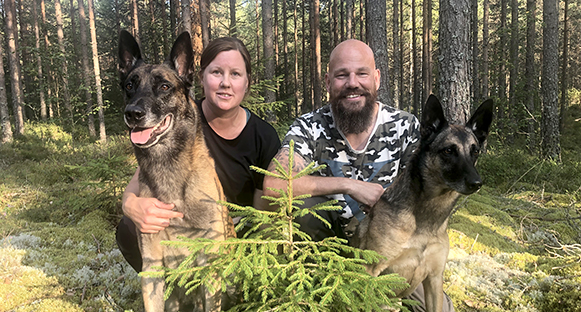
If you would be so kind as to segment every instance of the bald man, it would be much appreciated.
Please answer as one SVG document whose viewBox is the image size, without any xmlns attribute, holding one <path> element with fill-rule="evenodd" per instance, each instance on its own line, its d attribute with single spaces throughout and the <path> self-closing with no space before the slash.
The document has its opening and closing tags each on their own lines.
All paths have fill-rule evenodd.
<svg viewBox="0 0 581 312">
<path fill-rule="evenodd" d="M 347 40 L 342 42 L 332 51 L 325 80 L 327 91 L 329 95 L 329 104 L 315 111 L 301 116 L 293 122 L 275 158 L 287 169 L 289 164 L 289 143 L 292 139 L 295 143 L 293 172 L 297 173 L 313 161 L 317 165 L 325 164 L 326 168 L 312 175 L 301 177 L 293 182 L 294 195 L 309 194 L 313 196 L 305 202 L 304 208 L 331 199 L 337 199 L 344 211 L 320 211 L 319 215 L 332 224 L 330 229 L 315 217 L 308 215 L 298 220 L 302 231 L 309 234 L 315 242 L 331 236 L 347 238 L 344 228 L 352 217 L 362 220 L 365 216 L 364 211 L 376 203 L 386 187 L 390 185 L 407 161 L 418 144 L 420 135 L 419 129 L 420 123 L 414 115 L 394 108 L 377 101 L 377 91 L 380 86 L 380 71 L 376 68 L 373 51 L 368 45 L 358 40 Z M 266 175 L 264 179 L 264 195 L 279 196 L 267 188 L 286 189 L 286 182 Z M 415 311 L 423 311 L 423 290 L 420 286 L 410 298 L 420 301 L 422 305 L 409 308 Z M 445 296 L 444 311 L 453 311 L 454 309 L 449 298 Z M 268 170 L 274 172 L 276 166 L 272 161 Z"/>
</svg>

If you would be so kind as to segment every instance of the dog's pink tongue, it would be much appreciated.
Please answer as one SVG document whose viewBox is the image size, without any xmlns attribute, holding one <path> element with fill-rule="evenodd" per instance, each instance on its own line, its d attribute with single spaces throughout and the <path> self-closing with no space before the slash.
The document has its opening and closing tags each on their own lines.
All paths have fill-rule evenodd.
<svg viewBox="0 0 581 312">
<path fill-rule="evenodd" d="M 131 136 L 131 141 L 136 144 L 144 144 L 148 141 L 153 130 L 153 128 L 148 128 L 150 129 L 145 129 L 140 131 L 132 130 L 131 133 L 130 138 Z"/>
</svg>

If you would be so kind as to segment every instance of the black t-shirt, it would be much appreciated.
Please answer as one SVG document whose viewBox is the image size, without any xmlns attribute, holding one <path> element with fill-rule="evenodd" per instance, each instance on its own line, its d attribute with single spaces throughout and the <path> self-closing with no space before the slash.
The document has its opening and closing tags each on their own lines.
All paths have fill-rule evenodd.
<svg viewBox="0 0 581 312">
<path fill-rule="evenodd" d="M 206 143 L 216 164 L 216 170 L 228 201 L 242 206 L 252 206 L 255 188 L 262 190 L 264 176 L 250 169 L 251 165 L 266 169 L 280 148 L 280 141 L 274 128 L 255 114 L 246 109 L 247 115 L 247 124 L 237 138 L 230 140 L 225 139 L 220 136 L 211 128 L 202 111 L 202 99 L 195 101 L 200 111 Z"/>
</svg>

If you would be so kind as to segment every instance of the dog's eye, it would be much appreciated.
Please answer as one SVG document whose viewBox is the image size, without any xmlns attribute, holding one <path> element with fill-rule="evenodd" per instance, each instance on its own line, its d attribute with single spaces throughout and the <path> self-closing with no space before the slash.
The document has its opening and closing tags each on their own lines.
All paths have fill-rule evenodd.
<svg viewBox="0 0 581 312">
<path fill-rule="evenodd" d="M 160 87 L 160 88 L 162 91 L 166 91 L 170 89 L 170 86 L 167 84 L 162 84 Z"/>
<path fill-rule="evenodd" d="M 445 149 L 444 152 L 445 154 L 450 155 L 454 154 L 454 148 L 450 147 L 449 147 Z"/>
<path fill-rule="evenodd" d="M 133 84 L 132 82 L 128 82 L 125 86 L 125 88 L 128 92 L 129 91 L 133 89 Z"/>
</svg>

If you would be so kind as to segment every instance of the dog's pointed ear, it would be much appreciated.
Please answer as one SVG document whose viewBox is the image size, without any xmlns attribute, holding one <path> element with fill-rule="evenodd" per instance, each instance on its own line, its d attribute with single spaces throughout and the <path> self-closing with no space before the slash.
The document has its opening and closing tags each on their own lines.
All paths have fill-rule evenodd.
<svg viewBox="0 0 581 312">
<path fill-rule="evenodd" d="M 171 52 L 166 62 L 169 66 L 176 70 L 180 78 L 191 86 L 193 84 L 194 72 L 194 57 L 190 34 L 187 32 L 183 32 L 176 40 L 171 50 Z"/>
<path fill-rule="evenodd" d="M 468 122 L 467 121 L 466 127 L 470 128 L 476 136 L 481 146 L 486 139 L 488 135 L 490 127 L 493 117 L 493 103 L 492 99 L 488 99 L 482 103 L 474 113 Z"/>
<path fill-rule="evenodd" d="M 142 60 L 141 53 L 139 46 L 134 37 L 130 33 L 125 30 L 122 30 L 119 35 L 119 45 L 118 49 L 119 57 L 119 65 L 118 70 L 121 80 L 124 81 L 130 71 L 135 67 L 138 62 Z"/>
<path fill-rule="evenodd" d="M 445 116 L 440 102 L 435 95 L 430 95 L 426 103 L 422 112 L 422 117 L 421 126 L 420 130 L 422 138 L 427 138 L 432 134 L 437 132 L 447 125 L 448 123 Z"/>
</svg>

